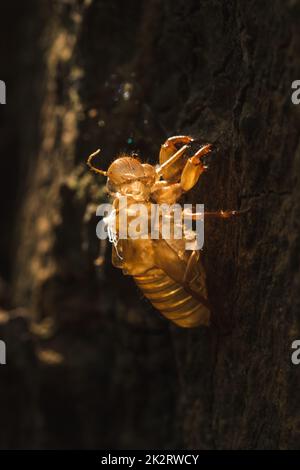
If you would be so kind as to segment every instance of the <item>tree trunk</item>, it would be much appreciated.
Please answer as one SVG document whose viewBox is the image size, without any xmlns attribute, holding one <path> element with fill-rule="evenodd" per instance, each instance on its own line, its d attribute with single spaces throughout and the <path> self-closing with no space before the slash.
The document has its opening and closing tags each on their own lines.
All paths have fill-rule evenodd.
<svg viewBox="0 0 300 470">
<path fill-rule="evenodd" d="M 2 59 L 1 77 L 7 84 L 7 105 L 1 107 L 0 147 L 6 157 L 1 164 L 1 208 L 5 217 L 1 240 L 1 276 L 10 288 L 4 287 L 1 301 L 5 311 L 0 318 L 0 338 L 7 341 L 8 363 L 0 371 L 6 380 L 1 388 L 8 431 L 0 437 L 1 448 L 146 448 L 249 449 L 299 448 L 298 370 L 291 362 L 291 342 L 300 338 L 299 324 L 300 290 L 299 253 L 300 188 L 299 108 L 291 103 L 291 82 L 299 78 L 299 2 L 223 0 L 156 0 L 39 2 L 32 0 L 24 5 L 22 17 L 16 22 L 12 7 L 6 6 L 6 27 L 1 31 Z M 185 201 L 205 204 L 206 210 L 250 209 L 237 219 L 206 220 L 202 259 L 206 270 L 209 296 L 213 311 L 211 328 L 179 329 L 163 319 L 139 293 L 132 280 L 111 266 L 109 246 L 106 251 L 103 267 L 94 266 L 100 248 L 95 234 L 97 205 L 105 200 L 104 178 L 90 173 L 85 165 L 86 156 L 100 146 L 99 164 L 104 170 L 121 151 L 137 151 L 143 160 L 156 164 L 160 146 L 168 135 L 189 134 L 204 142 L 214 142 L 216 149 L 209 160 L 209 169 Z M 18 420 L 10 422 L 17 395 L 20 408 Z"/>
</svg>

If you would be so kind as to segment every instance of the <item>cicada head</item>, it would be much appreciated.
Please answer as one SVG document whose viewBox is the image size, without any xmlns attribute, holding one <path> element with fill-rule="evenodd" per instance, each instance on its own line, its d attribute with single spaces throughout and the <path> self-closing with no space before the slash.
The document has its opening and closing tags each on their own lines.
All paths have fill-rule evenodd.
<svg viewBox="0 0 300 470">
<path fill-rule="evenodd" d="M 107 173 L 108 180 L 107 181 L 107 187 L 110 194 L 119 194 L 123 196 L 129 196 L 135 199 L 135 200 L 144 201 L 149 199 L 151 188 L 157 178 L 155 170 L 153 166 L 148 164 L 142 164 L 138 159 L 131 156 L 123 155 L 116 159 L 109 167 Z"/>
</svg>

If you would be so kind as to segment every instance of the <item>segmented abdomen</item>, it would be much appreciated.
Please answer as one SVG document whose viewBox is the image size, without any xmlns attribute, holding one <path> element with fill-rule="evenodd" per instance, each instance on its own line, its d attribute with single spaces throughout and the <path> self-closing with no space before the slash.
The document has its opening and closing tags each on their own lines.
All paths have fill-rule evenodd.
<svg viewBox="0 0 300 470">
<path fill-rule="evenodd" d="M 160 269 L 154 269 L 143 275 L 133 276 L 137 285 L 151 302 L 154 307 L 158 310 L 168 319 L 172 321 L 179 326 L 188 328 L 197 326 L 201 324 L 206 325 L 209 323 L 209 309 L 196 299 L 192 294 L 187 292 L 184 287 L 172 279 Z"/>
</svg>

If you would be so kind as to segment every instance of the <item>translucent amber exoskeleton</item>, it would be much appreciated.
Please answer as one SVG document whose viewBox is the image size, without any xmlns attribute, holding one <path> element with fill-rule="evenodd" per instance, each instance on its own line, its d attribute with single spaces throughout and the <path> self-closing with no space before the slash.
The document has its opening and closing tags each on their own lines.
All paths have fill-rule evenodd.
<svg viewBox="0 0 300 470">
<path fill-rule="evenodd" d="M 186 251 L 186 239 L 164 238 L 153 239 L 148 237 L 135 239 L 129 237 L 125 239 L 119 237 L 121 228 L 118 216 L 120 212 L 120 199 L 126 196 L 126 223 L 130 224 L 132 218 L 130 207 L 137 203 L 143 203 L 147 207 L 153 203 L 160 204 L 175 204 L 183 194 L 192 189 L 205 169 L 203 158 L 212 148 L 211 144 L 203 145 L 193 156 L 188 157 L 186 152 L 193 139 L 188 136 L 175 136 L 168 139 L 161 147 L 159 158 L 159 163 L 157 167 L 141 162 L 135 157 L 127 155 L 121 155 L 110 165 L 107 171 L 100 170 L 92 165 L 92 160 L 98 151 L 91 155 L 87 162 L 92 170 L 107 177 L 107 190 L 113 198 L 114 216 L 118 221 L 115 229 L 112 261 L 114 265 L 122 270 L 124 274 L 133 276 L 136 283 L 157 310 L 174 323 L 182 327 L 195 327 L 199 325 L 209 325 L 210 317 L 210 310 L 207 295 L 205 271 L 201 263 L 201 252 L 198 250 Z M 222 211 L 203 214 L 224 218 L 237 215 L 236 211 Z M 196 218 L 197 214 L 191 215 Z"/>
</svg>

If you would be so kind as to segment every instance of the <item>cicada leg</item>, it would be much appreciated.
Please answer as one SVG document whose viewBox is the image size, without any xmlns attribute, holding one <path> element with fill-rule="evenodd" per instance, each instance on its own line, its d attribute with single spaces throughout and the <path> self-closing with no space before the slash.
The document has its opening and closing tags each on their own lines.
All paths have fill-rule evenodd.
<svg viewBox="0 0 300 470">
<path fill-rule="evenodd" d="M 208 301 L 206 297 L 206 292 L 199 288 L 202 284 L 202 288 L 205 284 L 205 276 L 204 272 L 200 272 L 200 267 L 198 263 L 199 257 L 196 251 L 192 252 L 188 262 L 182 260 L 174 250 L 167 244 L 165 240 L 155 240 L 153 244 L 155 256 L 156 266 L 161 269 L 171 278 L 183 286 L 186 291 L 196 298 L 209 309 Z M 194 280 L 199 280 L 199 287 L 194 291 L 192 284 Z"/>
<path fill-rule="evenodd" d="M 195 251 L 192 251 L 186 266 L 186 269 L 183 278 L 183 282 L 184 284 L 188 284 L 194 280 L 197 275 L 197 271 L 196 273 L 194 268 L 198 266 L 199 256 L 199 252 L 194 250 Z"/>
<path fill-rule="evenodd" d="M 168 138 L 161 147 L 159 157 L 159 163 L 162 164 L 172 156 L 177 151 L 176 144 L 188 144 L 193 141 L 193 138 L 189 136 L 174 136 L 169 138 Z"/>
<path fill-rule="evenodd" d="M 206 168 L 201 159 L 206 155 L 211 152 L 212 148 L 212 144 L 206 144 L 199 149 L 193 156 L 188 159 L 183 169 L 181 176 L 181 182 L 180 182 L 182 189 L 186 192 L 193 188 L 198 181 L 200 176 L 204 172 Z"/>
<path fill-rule="evenodd" d="M 159 155 L 159 162 L 160 166 L 164 165 L 178 150 L 175 145 L 179 144 L 184 145 L 186 149 L 186 145 L 193 141 L 192 137 L 182 135 L 184 136 L 175 136 L 168 138 L 165 142 L 161 147 Z M 182 163 L 181 159 L 173 162 L 172 165 L 168 165 L 163 171 L 163 178 L 167 181 L 176 181 L 180 179 L 180 174 L 184 165 L 184 160 Z"/>
<path fill-rule="evenodd" d="M 198 220 L 206 217 L 215 218 L 230 218 L 242 215 L 250 211 L 250 207 L 246 209 L 237 211 L 238 210 L 230 210 L 222 211 L 224 210 L 216 211 L 204 211 L 203 213 L 199 212 L 200 213 L 194 212 L 195 213 L 184 212 L 184 217 L 189 218 L 193 220 Z"/>
</svg>

